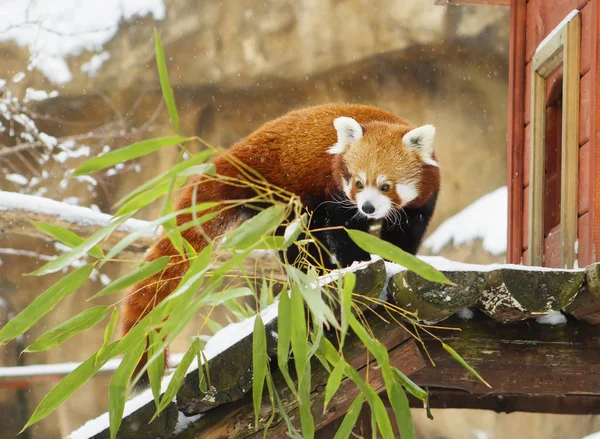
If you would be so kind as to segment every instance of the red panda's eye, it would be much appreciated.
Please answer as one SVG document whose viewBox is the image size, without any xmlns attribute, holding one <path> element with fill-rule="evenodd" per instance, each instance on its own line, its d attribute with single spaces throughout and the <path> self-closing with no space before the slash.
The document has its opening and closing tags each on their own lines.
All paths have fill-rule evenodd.
<svg viewBox="0 0 600 439">
<path fill-rule="evenodd" d="M 363 185 L 361 181 L 356 181 L 356 187 L 359 189 L 363 189 L 364 186 Z"/>
<path fill-rule="evenodd" d="M 390 189 L 390 185 L 388 184 L 383 184 L 380 188 L 382 192 L 388 192 Z"/>
</svg>

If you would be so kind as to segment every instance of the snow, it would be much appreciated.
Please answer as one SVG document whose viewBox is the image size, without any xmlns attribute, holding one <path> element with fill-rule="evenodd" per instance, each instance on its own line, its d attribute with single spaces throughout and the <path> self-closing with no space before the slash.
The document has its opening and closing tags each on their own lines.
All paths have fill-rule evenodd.
<svg viewBox="0 0 600 439">
<path fill-rule="evenodd" d="M 454 216 L 445 221 L 424 241 L 423 246 L 436 254 L 445 246 L 452 243 L 455 247 L 471 243 L 477 239 L 481 239 L 484 250 L 493 255 L 499 255 L 506 252 L 508 211 L 508 191 L 506 185 L 482 197 Z"/>
<path fill-rule="evenodd" d="M 104 62 L 110 59 L 110 55 L 108 51 L 103 52 L 95 55 L 91 58 L 89 62 L 82 64 L 81 71 L 88 74 L 91 77 L 95 77 L 98 71 Z"/>
<path fill-rule="evenodd" d="M 474 312 L 468 308 L 463 308 L 456 312 L 456 314 L 460 319 L 465 320 L 469 320 L 473 318 L 474 316 Z"/>
<path fill-rule="evenodd" d="M 57 201 L 41 197 L 4 191 L 0 191 L 0 211 L 19 211 L 26 213 L 52 215 L 72 224 L 105 226 L 114 218 L 110 215 L 96 212 L 91 209 L 83 207 L 71 205 Z M 128 233 L 146 228 L 151 228 L 151 223 L 144 221 L 133 219 L 128 219 L 118 230 Z M 154 233 L 148 233 L 151 237 Z"/>
<path fill-rule="evenodd" d="M 482 430 L 474 429 L 472 431 L 474 435 L 474 439 L 491 439 L 492 437 L 491 433 Z"/>
<path fill-rule="evenodd" d="M 19 185 L 26 185 L 29 181 L 26 177 L 20 174 L 13 173 L 5 176 L 6 180 L 7 180 Z"/>
<path fill-rule="evenodd" d="M 29 48 L 32 58 L 30 67 L 35 67 L 54 83 L 62 84 L 72 80 L 72 74 L 66 61 L 66 57 L 79 55 L 84 51 L 99 52 L 105 44 L 116 35 L 120 21 L 128 21 L 137 16 L 151 15 L 156 20 L 163 20 L 167 11 L 163 0 L 54 0 L 50 1 L 44 0 L 3 0 L 0 4 L 0 16 L 2 20 L 0 27 L 0 42 L 13 41 L 20 46 L 25 46 Z"/>
<path fill-rule="evenodd" d="M 58 96 L 58 92 L 55 90 L 49 93 L 44 90 L 39 90 L 28 87 L 25 91 L 25 96 L 22 102 L 26 103 L 32 101 L 41 101 Z"/>
<path fill-rule="evenodd" d="M 582 438 L 583 439 L 600 439 L 600 432 L 595 432 L 597 433 L 593 433 Z"/>
<path fill-rule="evenodd" d="M 553 325 L 566 324 L 567 320 L 564 314 L 559 311 L 551 311 L 551 312 L 543 316 L 537 318 L 536 321 L 541 324 Z"/>
<path fill-rule="evenodd" d="M 536 49 L 535 54 L 541 51 L 544 47 L 555 35 L 559 33 L 562 28 L 576 16 L 580 10 L 574 9 L 543 39 Z"/>
</svg>

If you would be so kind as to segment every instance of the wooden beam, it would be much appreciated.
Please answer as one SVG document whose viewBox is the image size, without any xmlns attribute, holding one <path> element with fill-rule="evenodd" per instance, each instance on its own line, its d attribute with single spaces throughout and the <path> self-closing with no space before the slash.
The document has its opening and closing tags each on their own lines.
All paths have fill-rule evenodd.
<svg viewBox="0 0 600 439">
<path fill-rule="evenodd" d="M 436 333 L 451 346 L 489 382 L 493 389 L 487 388 L 461 366 L 434 340 L 427 341 L 426 346 L 436 365 L 425 367 L 410 377 L 420 385 L 428 388 L 435 406 L 449 408 L 480 407 L 479 402 L 483 401 L 481 408 L 489 408 L 499 411 L 519 410 L 558 413 L 600 413 L 600 353 L 597 347 L 600 342 L 600 334 L 595 326 L 571 320 L 566 325 L 548 326 L 533 322 L 523 322 L 507 324 L 495 323 L 479 314 L 473 319 L 465 322 L 455 318 L 449 319 L 444 326 L 461 327 L 461 332 L 447 331 Z M 506 397 L 510 399 L 510 405 L 504 406 L 500 403 Z M 575 401 L 573 406 L 565 405 L 566 400 Z"/>
<path fill-rule="evenodd" d="M 482 5 L 503 6 L 510 6 L 510 0 L 435 0 L 435 5 Z"/>
</svg>

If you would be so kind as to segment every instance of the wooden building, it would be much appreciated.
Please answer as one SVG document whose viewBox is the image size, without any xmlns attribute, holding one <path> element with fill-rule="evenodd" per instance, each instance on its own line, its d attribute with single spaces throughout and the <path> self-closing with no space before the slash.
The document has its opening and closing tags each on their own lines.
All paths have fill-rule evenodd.
<svg viewBox="0 0 600 439">
<path fill-rule="evenodd" d="M 595 247 L 600 243 L 600 201 L 596 195 L 600 190 L 600 167 L 596 165 L 600 159 L 597 153 L 597 133 L 600 128 L 600 116 L 598 112 L 600 82 L 598 74 L 599 63 L 598 0 L 437 0 L 437 4 L 471 4 L 511 6 L 508 159 L 509 222 L 507 262 L 561 268 L 583 267 L 600 260 Z"/>
</svg>

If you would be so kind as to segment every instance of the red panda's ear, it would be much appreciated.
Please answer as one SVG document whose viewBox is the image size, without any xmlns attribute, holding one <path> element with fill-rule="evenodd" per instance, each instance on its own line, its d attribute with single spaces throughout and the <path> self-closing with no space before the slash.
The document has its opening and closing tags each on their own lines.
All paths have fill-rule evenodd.
<svg viewBox="0 0 600 439">
<path fill-rule="evenodd" d="M 353 145 L 361 139 L 363 135 L 363 131 L 361 126 L 355 119 L 348 117 L 339 117 L 334 120 L 334 126 L 337 132 L 337 142 L 326 151 L 330 154 L 340 154 L 344 152 L 348 146 Z"/>
<path fill-rule="evenodd" d="M 434 147 L 435 127 L 432 125 L 424 125 L 410 131 L 403 136 L 402 140 L 405 145 L 416 150 L 419 154 L 425 163 L 436 167 L 440 165 L 433 158 Z"/>
</svg>

